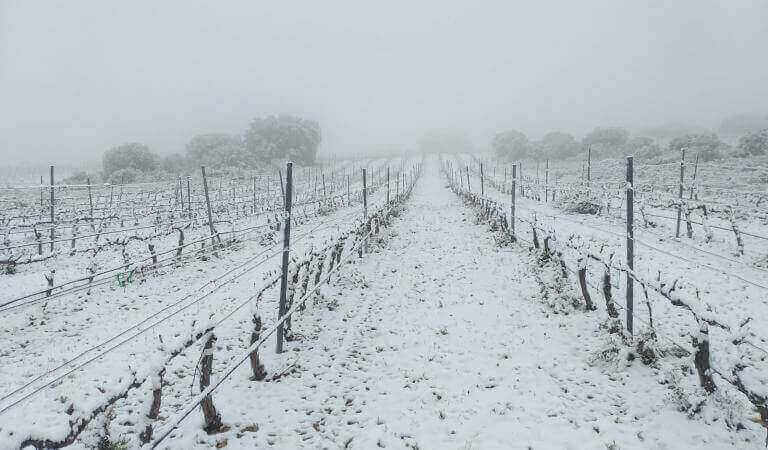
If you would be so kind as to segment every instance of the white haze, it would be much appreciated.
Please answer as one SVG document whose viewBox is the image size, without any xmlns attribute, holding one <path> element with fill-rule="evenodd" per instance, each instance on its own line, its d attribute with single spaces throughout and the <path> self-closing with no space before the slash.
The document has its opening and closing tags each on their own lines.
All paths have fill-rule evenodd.
<svg viewBox="0 0 768 450">
<path fill-rule="evenodd" d="M 453 127 L 468 130 L 481 146 L 494 131 L 514 127 L 535 136 L 554 128 L 580 134 L 597 125 L 619 125 L 634 128 L 674 121 L 714 127 L 723 116 L 739 112 L 768 111 L 768 2 L 743 0 L 620 1 L 612 0 L 554 1 L 282 1 L 64 1 L 0 0 L 0 161 L 57 162 L 99 158 L 102 150 L 126 141 L 143 141 L 160 154 L 181 151 L 192 135 L 209 132 L 241 132 L 253 116 L 284 112 L 319 119 L 324 133 L 323 152 L 350 153 L 385 146 L 411 146 L 424 129 Z"/>
</svg>

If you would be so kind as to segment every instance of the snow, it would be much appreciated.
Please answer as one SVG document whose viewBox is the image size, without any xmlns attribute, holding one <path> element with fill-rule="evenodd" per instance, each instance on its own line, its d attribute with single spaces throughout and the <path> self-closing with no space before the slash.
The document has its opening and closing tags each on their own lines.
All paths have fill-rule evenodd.
<svg viewBox="0 0 768 450">
<path fill-rule="evenodd" d="M 216 399 L 227 407 L 221 411 L 225 421 L 256 422 L 260 430 L 234 439 L 229 431 L 228 448 L 339 448 L 405 448 L 714 448 L 756 446 L 762 441 L 756 433 L 733 433 L 721 424 L 690 420 L 675 409 L 659 372 L 638 364 L 596 365 L 592 356 L 605 339 L 592 314 L 556 315 L 535 300 L 537 289 L 525 250 L 498 248 L 485 228 L 474 224 L 474 217 L 443 184 L 429 166 L 403 219 L 395 222 L 385 248 L 379 248 L 323 290 L 327 301 L 332 297 L 340 306 L 333 310 L 317 305 L 293 323 L 307 339 L 290 345 L 284 363 L 297 361 L 301 369 L 279 383 L 243 384 L 241 375 L 222 388 Z M 200 424 L 189 421 L 168 448 L 202 448 L 223 438 L 194 435 Z"/>
<path fill-rule="evenodd" d="M 765 240 L 751 239 L 744 258 L 724 256 L 735 251 L 731 230 L 717 230 L 714 240 L 708 243 L 696 227 L 692 240 L 682 233 L 680 238 L 675 238 L 674 223 L 662 221 L 655 227 L 645 227 L 635 210 L 634 247 L 634 273 L 649 286 L 661 284 L 687 286 L 686 293 L 675 292 L 709 318 L 715 318 L 730 329 L 711 329 L 713 366 L 725 372 L 738 361 L 737 350 L 732 344 L 731 330 L 741 334 L 736 328 L 747 318 L 761 316 L 765 310 L 766 272 L 758 262 L 768 251 Z M 526 188 L 527 198 L 518 197 L 516 207 L 518 237 L 529 242 L 532 224 L 538 214 L 538 226 L 550 230 L 562 242 L 574 237 L 605 262 L 611 260 L 610 266 L 620 269 L 625 266 L 626 225 L 618 205 L 614 205 L 613 214 L 588 215 L 567 213 L 567 204 L 534 200 L 546 188 L 529 177 Z M 698 327 L 691 313 L 649 291 L 656 333 L 667 345 L 681 346 L 692 351 L 690 344 L 691 331 L 698 333 Z M 635 283 L 635 307 L 634 314 L 636 335 L 649 332 L 650 318 L 646 308 L 638 304 L 645 301 L 642 288 Z M 510 194 L 501 192 L 501 177 L 494 182 L 490 177 L 485 183 L 485 196 L 499 202 L 506 209 L 510 204 Z M 622 306 L 625 295 L 626 274 L 612 269 L 614 299 Z M 588 260 L 587 281 L 597 293 L 603 269 L 600 263 Z M 763 348 L 768 338 L 762 328 L 749 329 L 749 342 Z M 579 252 L 569 247 L 564 250 L 564 258 L 569 267 L 578 267 Z M 756 358 L 750 358 L 747 364 L 757 364 L 763 371 L 768 369 L 765 359 L 766 351 Z M 478 173 L 471 170 L 473 193 L 480 184 Z M 454 162 L 454 168 L 466 167 L 467 158 L 458 157 Z M 613 166 L 610 177 L 621 177 L 624 172 Z M 750 386 L 757 391 L 761 386 Z M 621 196 L 613 198 L 623 201 Z"/>
<path fill-rule="evenodd" d="M 159 447 L 175 449 L 209 448 L 226 440 L 226 448 L 430 448 L 639 449 L 762 448 L 764 430 L 748 421 L 740 432 L 725 424 L 727 413 L 718 411 L 728 398 L 709 403 L 702 414 L 690 416 L 680 410 L 679 398 L 696 399 L 696 374 L 680 372 L 678 359 L 653 368 L 627 359 L 628 347 L 620 348 L 616 357 L 602 358 L 602 351 L 617 343 L 601 326 L 604 311 L 587 312 L 558 304 L 556 308 L 541 301 L 541 281 L 551 285 L 553 274 L 539 267 L 523 245 L 499 246 L 487 226 L 477 223 L 475 213 L 447 188 L 434 159 L 429 161 L 405 212 L 370 243 L 371 252 L 345 266 L 293 320 L 293 329 L 300 339 L 286 343 L 286 352 L 276 356 L 272 338 L 259 352 L 269 376 L 286 372 L 275 381 L 249 382 L 250 368 L 244 363 L 213 394 L 213 401 L 229 430 L 209 437 L 202 429 L 202 415 L 197 408 Z M 229 286 L 163 330 L 165 346 L 153 338 L 111 356 L 76 384 L 63 384 L 20 412 L 0 417 L 0 448 L 14 448 L 19 439 L 9 433 L 35 432 L 36 437 L 56 438 L 67 432 L 66 414 L 51 406 L 55 396 L 66 394 L 81 407 L 88 396 L 101 400 L 90 388 L 127 376 L 126 365 L 158 368 L 156 353 L 187 339 L 194 319 L 198 330 L 254 293 L 272 273 L 265 268 Z M 147 314 L 142 308 L 174 301 L 203 281 L 252 257 L 255 244 L 244 253 L 231 253 L 226 262 L 209 261 L 180 271 L 180 279 L 151 282 L 134 290 L 110 292 L 110 302 L 128 306 L 111 319 L 107 309 L 95 318 L 91 336 L 77 345 L 98 341 Z M 191 376 L 201 352 L 196 344 L 167 366 L 160 418 L 155 424 L 156 434 L 171 422 L 193 398 Z M 249 345 L 253 304 L 216 331 L 213 381 L 219 380 L 228 364 Z M 152 382 L 115 404 L 111 437 L 127 439 L 135 448 L 151 396 Z M 274 324 L 275 287 L 257 307 L 265 320 L 264 331 Z M 4 387 L 17 386 L 35 367 L 13 358 L 24 370 Z M 98 430 L 90 430 L 72 448 L 91 446 Z M 745 402 L 735 403 L 738 420 L 746 420 Z M 316 244 L 332 234 L 329 230 L 312 237 Z M 57 328 L 80 318 L 81 314 L 56 323 Z M 560 301 L 559 292 L 548 292 L 553 301 Z M 170 297 L 152 300 L 153 291 Z M 39 419 L 25 423 L 25 413 Z M 84 314 L 99 310 L 87 305 Z"/>
</svg>

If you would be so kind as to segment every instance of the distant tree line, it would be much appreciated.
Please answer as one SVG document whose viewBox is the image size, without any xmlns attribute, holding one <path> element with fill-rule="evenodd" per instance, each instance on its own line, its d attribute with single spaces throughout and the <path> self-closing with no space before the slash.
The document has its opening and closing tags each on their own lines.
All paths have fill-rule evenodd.
<svg viewBox="0 0 768 450">
<path fill-rule="evenodd" d="M 666 156 L 676 157 L 684 147 L 689 155 L 697 155 L 701 161 L 713 161 L 727 156 L 748 157 L 768 155 L 768 122 L 765 128 L 755 130 L 751 129 L 742 135 L 734 146 L 723 141 L 716 133 L 703 131 L 676 135 L 665 140 L 641 135 L 632 136 L 628 130 L 620 127 L 596 127 L 579 141 L 573 135 L 559 131 L 548 132 L 540 140 L 531 140 L 519 130 L 508 130 L 497 133 L 492 139 L 491 146 L 496 156 L 509 160 L 531 159 L 538 160 L 551 159 L 556 160 L 580 157 L 589 150 L 595 159 L 615 158 L 631 155 L 648 160 L 662 159 Z"/>
<path fill-rule="evenodd" d="M 112 183 L 128 183 L 156 177 L 163 173 L 177 173 L 187 171 L 202 165 L 217 169 L 249 169 L 263 166 L 276 159 L 287 159 L 303 165 L 314 165 L 321 140 L 321 130 L 318 122 L 290 115 L 273 115 L 254 119 L 242 136 L 219 133 L 213 133 L 194 136 L 188 143 L 184 154 L 176 153 L 161 157 L 149 149 L 147 145 L 136 142 L 126 143 L 107 150 L 102 159 L 102 180 Z M 85 182 L 86 174 L 78 174 L 68 182 Z"/>
</svg>

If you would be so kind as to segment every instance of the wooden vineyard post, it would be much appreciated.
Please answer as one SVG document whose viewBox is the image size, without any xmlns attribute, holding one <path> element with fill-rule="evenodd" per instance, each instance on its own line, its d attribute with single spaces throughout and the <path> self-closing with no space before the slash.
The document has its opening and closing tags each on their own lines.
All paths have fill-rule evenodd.
<svg viewBox="0 0 768 450">
<path fill-rule="evenodd" d="M 205 170 L 205 166 L 201 166 L 201 170 L 203 181 L 204 192 L 206 203 L 207 211 L 207 215 L 212 244 L 215 249 L 215 234 L 216 234 L 213 223 L 211 206 L 210 202 L 208 185 Z M 214 256 L 218 257 L 215 251 Z"/>
<path fill-rule="evenodd" d="M 172 206 L 175 207 L 179 202 L 179 185 L 178 181 L 175 185 L 174 190 L 174 199 L 172 205 L 169 205 L 169 212 L 173 210 Z"/>
<path fill-rule="evenodd" d="M 367 188 L 366 169 L 364 168 L 363 167 L 362 172 L 363 189 L 362 192 L 363 196 L 364 218 L 367 221 L 368 214 L 367 213 L 368 206 L 367 203 Z"/>
<path fill-rule="evenodd" d="M 481 195 L 485 196 L 484 195 L 484 175 L 483 164 L 481 161 L 480 166 L 480 170 L 481 188 Z"/>
<path fill-rule="evenodd" d="M 348 206 L 351 205 L 350 188 L 350 176 L 351 175 L 347 174 L 347 202 Z"/>
<path fill-rule="evenodd" d="M 284 206 L 286 203 L 286 195 L 283 181 L 282 172 L 280 168 L 278 172 L 282 198 L 283 196 Z M 315 199 L 316 197 L 316 192 L 315 194 Z"/>
<path fill-rule="evenodd" d="M 696 192 L 695 184 L 697 176 L 699 158 L 699 154 L 697 153 L 695 158 L 694 169 L 690 191 L 690 199 L 693 200 L 695 196 L 698 201 L 698 196 Z"/>
<path fill-rule="evenodd" d="M 283 240 L 282 269 L 281 284 L 279 303 L 278 320 L 282 320 L 287 311 L 287 304 L 286 299 L 287 295 L 288 273 L 290 250 L 291 209 L 292 203 L 292 189 L 293 185 L 292 174 L 292 162 L 287 162 L 286 181 L 285 210 L 285 218 Z M 276 340 L 276 352 L 280 354 L 283 350 L 284 328 L 282 321 L 278 326 Z"/>
<path fill-rule="evenodd" d="M 179 216 L 183 218 L 184 202 L 184 193 L 182 181 L 181 177 L 179 175 L 178 180 L 179 202 Z"/>
<path fill-rule="evenodd" d="M 122 199 L 123 195 L 125 181 L 124 180 L 125 176 L 123 174 L 121 177 L 120 186 L 120 190 L 118 198 L 118 211 L 122 203 Z M 121 226 L 122 228 L 122 223 Z"/>
<path fill-rule="evenodd" d="M 470 177 L 470 171 L 469 166 L 466 167 L 467 181 L 467 186 L 468 192 L 470 192 L 471 194 Z"/>
<path fill-rule="evenodd" d="M 390 200 L 390 169 L 388 165 L 387 167 L 386 177 L 387 183 L 387 188 L 386 201 L 389 206 Z"/>
<path fill-rule="evenodd" d="M 587 183 L 591 182 L 591 144 L 588 145 L 587 164 Z"/>
<path fill-rule="evenodd" d="M 88 192 L 89 201 L 90 215 L 89 221 L 91 225 L 92 230 L 94 230 L 93 220 L 94 220 L 93 200 L 92 197 L 92 189 L 90 179 L 91 178 L 87 178 Z"/>
<path fill-rule="evenodd" d="M 454 168 L 452 163 L 451 161 L 450 167 L 453 183 L 454 185 L 458 184 L 455 181 L 459 181 L 459 185 L 463 187 L 463 182 L 461 179 L 460 172 L 455 169 Z M 457 180 L 457 176 L 458 176 L 458 180 Z"/>
<path fill-rule="evenodd" d="M 322 176 L 322 181 L 323 197 L 323 201 L 325 201 L 327 195 L 326 188 L 325 175 L 323 171 Z"/>
<path fill-rule="evenodd" d="M 510 225 L 511 233 L 513 241 L 516 241 L 515 229 L 516 215 L 516 188 L 517 168 L 517 164 L 512 164 L 512 173 L 511 198 L 511 216 Z"/>
<path fill-rule="evenodd" d="M 683 204 L 683 190 L 684 170 L 685 152 L 685 148 L 681 149 L 680 171 L 679 178 L 678 201 L 677 215 L 676 226 L 676 238 L 680 238 L 680 231 L 681 219 Z"/>
<path fill-rule="evenodd" d="M 201 393 L 210 386 L 212 372 L 213 356 L 213 345 L 217 340 L 215 334 L 211 332 L 205 344 L 200 362 L 200 377 L 199 384 Z M 212 395 L 208 394 L 200 402 L 201 408 L 203 412 L 205 423 L 204 429 L 208 434 L 212 434 L 221 430 L 222 426 L 221 417 L 213 404 Z"/>
<path fill-rule="evenodd" d="M 188 205 L 187 209 L 188 213 L 188 217 L 191 221 L 192 217 L 191 202 L 191 183 L 190 178 L 188 175 L 186 179 L 187 183 L 187 201 Z"/>
<path fill-rule="evenodd" d="M 50 250 L 52 254 L 54 250 L 55 228 L 55 208 L 54 177 L 54 167 L 52 164 L 50 167 L 50 223 Z"/>
<path fill-rule="evenodd" d="M 548 186 L 549 166 L 549 159 L 546 159 L 545 172 L 545 184 L 544 182 L 545 190 L 545 194 L 544 196 L 545 204 L 548 200 L 548 191 L 549 193 Z"/>
<path fill-rule="evenodd" d="M 364 223 L 368 223 L 368 206 L 367 183 L 367 173 L 366 168 L 363 168 L 362 171 L 363 191 L 362 189 L 364 212 Z M 368 253 L 368 241 L 367 237 L 366 237 L 360 251 Z"/>
<path fill-rule="evenodd" d="M 629 271 L 626 277 L 626 313 L 627 331 L 631 336 L 633 333 L 633 309 L 634 261 L 634 204 L 633 169 L 633 156 L 628 156 L 626 163 L 626 229 L 627 233 L 626 242 L 626 249 L 627 267 Z"/>
<path fill-rule="evenodd" d="M 257 209 L 257 202 L 256 197 L 257 199 L 256 182 L 256 178 L 254 175 L 252 178 L 252 201 L 253 205 L 252 209 L 252 213 L 255 214 Z"/>
</svg>

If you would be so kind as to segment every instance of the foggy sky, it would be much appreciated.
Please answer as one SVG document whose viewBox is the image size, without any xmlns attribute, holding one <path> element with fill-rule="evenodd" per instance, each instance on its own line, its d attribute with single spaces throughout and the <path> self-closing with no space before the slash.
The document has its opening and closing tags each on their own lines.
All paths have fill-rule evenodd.
<svg viewBox="0 0 768 450">
<path fill-rule="evenodd" d="M 424 129 L 454 127 L 468 130 L 481 146 L 494 131 L 515 127 L 535 137 L 554 128 L 581 134 L 597 125 L 619 125 L 634 128 L 671 121 L 714 126 L 727 114 L 768 110 L 768 3 L 762 0 L 576 1 L 453 1 L 447 0 L 329 1 L 70 1 L 0 0 L 0 162 L 25 160 L 49 163 L 99 157 L 103 150 L 126 141 L 144 141 L 160 154 L 181 151 L 192 135 L 209 132 L 242 132 L 253 116 L 285 112 L 318 119 L 324 132 L 324 152 L 352 152 L 385 145 L 412 145 Z"/>
</svg>

